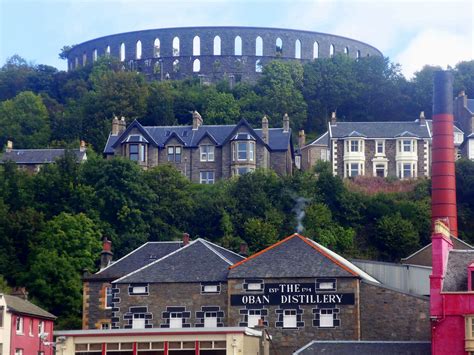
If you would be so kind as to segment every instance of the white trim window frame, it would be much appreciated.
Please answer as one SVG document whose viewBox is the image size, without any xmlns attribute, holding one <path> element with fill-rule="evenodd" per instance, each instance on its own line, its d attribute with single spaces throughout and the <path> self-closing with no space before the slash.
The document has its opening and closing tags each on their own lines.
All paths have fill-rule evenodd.
<svg viewBox="0 0 474 355">
<path fill-rule="evenodd" d="M 132 329 L 145 329 L 145 326 L 146 322 L 144 316 L 141 314 L 133 314 L 132 323 Z"/>
<path fill-rule="evenodd" d="M 334 326 L 334 314 L 333 309 L 324 309 L 324 308 L 319 310 L 319 322 L 320 320 L 319 327 L 322 328 L 333 328 Z"/>
<path fill-rule="evenodd" d="M 105 293 L 104 308 L 107 309 L 111 309 L 113 305 L 112 302 L 113 295 L 112 292 L 112 288 L 113 287 L 109 286 L 105 288 Z"/>
<path fill-rule="evenodd" d="M 175 329 L 182 328 L 183 319 L 182 314 L 182 312 L 170 312 L 169 327 L 170 328 Z"/>
<path fill-rule="evenodd" d="M 384 156 L 385 154 L 385 141 L 383 140 L 376 140 L 375 143 L 375 155 L 378 156 Z"/>
<path fill-rule="evenodd" d="M 216 328 L 217 326 L 217 312 L 205 312 L 204 315 L 204 328 Z"/>
<path fill-rule="evenodd" d="M 283 328 L 288 328 L 292 329 L 297 328 L 297 313 L 296 309 L 285 309 L 283 312 Z"/>
<path fill-rule="evenodd" d="M 21 335 L 25 334 L 24 333 L 24 318 L 21 316 L 17 316 L 16 319 L 16 334 Z"/>
<path fill-rule="evenodd" d="M 262 313 L 260 309 L 249 309 L 247 312 L 247 327 L 254 327 L 258 325 L 260 319 L 262 319 Z"/>
<path fill-rule="evenodd" d="M 215 182 L 215 172 L 213 171 L 200 171 L 200 184 L 214 184 Z"/>
<path fill-rule="evenodd" d="M 214 162 L 215 160 L 215 147 L 212 145 L 201 145 L 200 148 L 200 161 L 203 162 Z"/>
</svg>

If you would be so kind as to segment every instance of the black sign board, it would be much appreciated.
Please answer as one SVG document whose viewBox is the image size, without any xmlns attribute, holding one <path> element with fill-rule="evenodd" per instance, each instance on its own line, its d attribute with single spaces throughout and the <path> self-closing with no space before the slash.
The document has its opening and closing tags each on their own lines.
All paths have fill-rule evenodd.
<svg viewBox="0 0 474 355">
<path fill-rule="evenodd" d="M 355 301 L 354 293 L 320 293 L 316 291 L 314 283 L 276 283 L 274 284 L 265 284 L 264 292 L 256 294 L 243 294 L 231 295 L 231 306 L 248 305 L 305 305 L 309 304 L 332 305 L 353 305 Z"/>
</svg>

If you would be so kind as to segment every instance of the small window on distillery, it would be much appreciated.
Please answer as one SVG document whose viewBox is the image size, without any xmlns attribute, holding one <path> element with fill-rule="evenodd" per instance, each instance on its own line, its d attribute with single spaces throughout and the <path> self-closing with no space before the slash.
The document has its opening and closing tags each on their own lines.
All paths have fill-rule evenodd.
<svg viewBox="0 0 474 355">
<path fill-rule="evenodd" d="M 129 295 L 147 295 L 149 294 L 148 289 L 148 284 L 144 284 L 134 285 L 133 284 L 129 286 Z"/>
<path fill-rule="evenodd" d="M 214 284 L 201 284 L 201 292 L 204 294 L 216 294 L 220 292 L 220 284 L 218 283 Z"/>
<path fill-rule="evenodd" d="M 319 291 L 336 291 L 336 279 L 317 279 L 316 282 L 316 290 Z"/>
</svg>

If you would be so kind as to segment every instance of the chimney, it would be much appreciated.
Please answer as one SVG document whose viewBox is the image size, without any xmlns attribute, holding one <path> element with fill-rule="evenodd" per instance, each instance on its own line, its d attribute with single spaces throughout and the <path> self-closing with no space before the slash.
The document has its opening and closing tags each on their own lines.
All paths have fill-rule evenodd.
<svg viewBox="0 0 474 355">
<path fill-rule="evenodd" d="M 299 133 L 298 140 L 298 144 L 300 150 L 304 145 L 305 147 L 305 134 L 304 130 L 300 130 Z"/>
<path fill-rule="evenodd" d="M 451 72 L 447 71 L 436 71 L 434 75 L 433 106 L 433 114 L 432 163 L 432 227 L 438 219 L 447 218 L 450 231 L 453 237 L 457 237 L 458 233 L 457 226 L 456 194 L 455 165 L 454 161 L 455 153 L 453 138 L 453 77 Z"/>
<path fill-rule="evenodd" d="M 267 145 L 269 142 L 269 124 L 268 119 L 266 115 L 264 115 L 262 119 L 262 139 Z"/>
<path fill-rule="evenodd" d="M 244 242 L 243 241 L 240 245 L 240 249 L 239 254 L 242 256 L 247 257 L 248 255 L 248 245 Z"/>
<path fill-rule="evenodd" d="M 11 152 L 13 149 L 13 142 L 11 140 L 7 140 L 6 152 Z"/>
<path fill-rule="evenodd" d="M 189 244 L 190 242 L 190 235 L 187 233 L 183 233 L 182 239 L 182 243 L 184 247 L 185 246 Z"/>
<path fill-rule="evenodd" d="M 112 135 L 118 135 L 120 131 L 120 121 L 117 116 L 114 116 L 113 120 L 112 121 Z"/>
<path fill-rule="evenodd" d="M 331 115 L 331 124 L 332 126 L 336 126 L 337 120 L 336 116 L 336 112 L 332 112 Z"/>
<path fill-rule="evenodd" d="M 14 287 L 11 293 L 12 296 L 15 296 L 20 298 L 24 300 L 28 300 L 28 292 L 27 292 L 25 287 Z"/>
<path fill-rule="evenodd" d="M 102 240 L 102 242 L 103 248 L 101 252 L 100 267 L 101 270 L 108 266 L 112 260 L 113 254 L 111 251 L 111 245 L 112 243 L 105 235 Z"/>
<path fill-rule="evenodd" d="M 192 112 L 193 124 L 193 130 L 197 130 L 203 123 L 203 120 L 200 114 L 196 110 Z"/>
<path fill-rule="evenodd" d="M 289 117 L 287 113 L 285 113 L 283 117 L 283 132 L 285 133 L 289 132 L 290 128 L 289 121 Z"/>
<path fill-rule="evenodd" d="M 124 116 L 122 116 L 120 120 L 119 127 L 119 134 L 120 134 L 125 131 L 126 127 L 126 121 Z"/>
<path fill-rule="evenodd" d="M 425 116 L 424 111 L 421 111 L 420 114 L 419 118 L 419 122 L 420 126 L 426 126 L 426 120 Z"/>
<path fill-rule="evenodd" d="M 82 152 L 86 151 L 86 144 L 84 140 L 81 140 L 80 143 L 80 152 Z"/>
</svg>

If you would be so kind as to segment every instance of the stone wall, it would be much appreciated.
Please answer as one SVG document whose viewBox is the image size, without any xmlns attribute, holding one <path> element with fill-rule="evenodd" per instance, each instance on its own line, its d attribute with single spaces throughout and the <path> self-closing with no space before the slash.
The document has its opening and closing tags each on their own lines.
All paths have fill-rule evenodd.
<svg viewBox="0 0 474 355">
<path fill-rule="evenodd" d="M 426 297 L 411 295 L 390 289 L 386 287 L 365 282 L 360 282 L 360 289 L 361 340 L 365 340 L 430 340 L 429 299 Z"/>
<path fill-rule="evenodd" d="M 111 35 L 87 41 L 73 47 L 67 54 L 69 70 L 91 63 L 96 57 L 106 55 L 106 49 L 110 47 L 110 55 L 120 59 L 122 43 L 125 49 L 124 68 L 145 72 L 151 79 L 161 80 L 165 78 L 180 79 L 190 75 L 201 76 L 210 81 L 217 81 L 225 77 L 236 82 L 241 80 L 254 81 L 260 76 L 256 69 L 257 60 L 263 65 L 274 59 L 306 62 L 318 57 L 326 58 L 330 56 L 330 45 L 334 47 L 334 53 L 344 53 L 353 58 L 382 54 L 378 49 L 360 41 L 330 34 L 315 32 L 273 28 L 237 27 L 193 27 L 191 28 L 174 28 L 145 30 Z M 236 37 L 241 37 L 241 55 L 236 55 L 235 48 Z M 221 47 L 220 54 L 214 50 L 214 39 L 220 37 Z M 193 48 L 193 41 L 196 36 L 200 38 L 199 55 Z M 256 40 L 259 36 L 262 40 L 262 53 L 256 53 Z M 173 38 L 179 38 L 179 53 L 173 52 Z M 154 44 L 157 38 L 160 42 L 160 56 L 155 55 Z M 142 48 L 141 58 L 137 58 L 137 44 L 139 40 Z M 197 59 L 200 64 L 200 71 L 194 71 L 192 67 Z M 276 40 L 281 38 L 282 44 L 281 51 L 276 50 Z M 300 44 L 300 55 L 296 56 L 296 44 L 298 40 Z M 179 60 L 179 71 L 174 70 L 173 63 Z"/>
<path fill-rule="evenodd" d="M 83 329 L 100 329 L 102 323 L 109 323 L 112 316 L 112 309 L 105 309 L 106 293 L 105 288 L 111 286 L 110 282 L 102 281 L 91 281 L 83 282 L 83 323 L 82 325 Z"/>
</svg>

